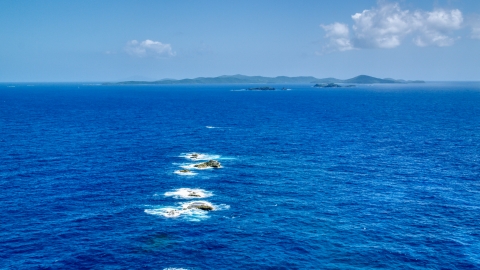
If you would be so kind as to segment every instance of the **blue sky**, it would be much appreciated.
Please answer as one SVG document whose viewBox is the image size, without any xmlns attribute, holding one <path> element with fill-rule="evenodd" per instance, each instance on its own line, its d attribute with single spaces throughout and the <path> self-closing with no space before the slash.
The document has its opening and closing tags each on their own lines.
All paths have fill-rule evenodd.
<svg viewBox="0 0 480 270">
<path fill-rule="evenodd" d="M 304 76 L 348 78 L 361 74 L 406 79 L 480 81 L 480 0 L 369 1 L 307 1 L 200 1 L 107 1 L 73 0 L 39 1 L 3 0 L 0 4 L 0 82 L 31 82 L 112 81 L 134 79 L 188 78 L 237 74 L 272 76 Z"/>
</svg>

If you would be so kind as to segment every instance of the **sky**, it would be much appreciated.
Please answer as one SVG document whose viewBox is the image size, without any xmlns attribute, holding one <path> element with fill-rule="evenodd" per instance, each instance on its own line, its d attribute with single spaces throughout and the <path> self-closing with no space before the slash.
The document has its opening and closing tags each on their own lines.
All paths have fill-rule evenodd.
<svg viewBox="0 0 480 270">
<path fill-rule="evenodd" d="M 1 0 L 0 5 L 0 82 L 103 82 L 107 81 L 176 79 L 240 74 L 267 76 L 313 76 L 319 78 L 332 77 L 346 79 L 362 74 L 383 78 L 437 81 L 480 81 L 480 0 L 401 0 L 393 1 L 361 0 L 307 0 L 299 1 L 265 0 L 220 1 L 212 0 L 173 1 L 121 0 L 110 1 L 76 0 Z"/>
</svg>

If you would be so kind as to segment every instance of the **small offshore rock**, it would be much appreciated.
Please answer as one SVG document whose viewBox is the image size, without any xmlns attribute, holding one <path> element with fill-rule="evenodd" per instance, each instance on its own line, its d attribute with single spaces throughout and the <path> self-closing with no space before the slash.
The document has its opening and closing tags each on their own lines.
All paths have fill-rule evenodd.
<svg viewBox="0 0 480 270">
<path fill-rule="evenodd" d="M 323 88 L 331 88 L 348 87 L 355 87 L 355 85 L 341 85 L 333 83 L 330 83 L 326 84 L 316 84 L 312 87 Z"/>
<path fill-rule="evenodd" d="M 179 211 L 175 210 L 169 210 L 164 213 L 168 216 L 177 216 L 181 213 Z"/>
<path fill-rule="evenodd" d="M 182 169 L 184 170 L 179 170 L 180 173 L 187 173 L 191 172 L 191 171 L 187 169 Z"/>
<path fill-rule="evenodd" d="M 215 160 L 208 160 L 210 161 L 194 165 L 194 167 L 199 168 L 206 168 L 210 167 L 215 168 L 221 168 L 221 163 Z"/>
<path fill-rule="evenodd" d="M 314 87 L 327 88 L 336 88 L 341 87 L 340 85 L 333 83 L 330 83 L 326 84 L 315 84 Z"/>
<path fill-rule="evenodd" d="M 206 211 L 210 211 L 214 210 L 213 206 L 208 203 L 204 202 L 194 202 L 190 204 L 185 208 L 188 209 L 198 209 Z"/>
<path fill-rule="evenodd" d="M 193 197 L 201 197 L 201 195 L 196 193 L 196 192 L 193 191 L 189 193 L 188 196 Z"/>
</svg>

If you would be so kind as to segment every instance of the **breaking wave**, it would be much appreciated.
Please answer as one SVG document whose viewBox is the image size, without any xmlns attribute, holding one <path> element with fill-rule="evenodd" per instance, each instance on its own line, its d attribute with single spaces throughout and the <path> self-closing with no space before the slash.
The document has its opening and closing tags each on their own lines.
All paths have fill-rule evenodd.
<svg viewBox="0 0 480 270">
<path fill-rule="evenodd" d="M 199 173 L 191 172 L 193 171 L 187 172 L 182 172 L 181 170 L 177 170 L 173 173 L 180 175 L 191 176 L 197 175 Z"/>
<path fill-rule="evenodd" d="M 176 199 L 190 199 L 205 198 L 213 196 L 213 192 L 207 191 L 203 189 L 180 188 L 173 191 L 164 193 L 166 194 L 163 195 L 167 197 L 172 197 Z"/>
<path fill-rule="evenodd" d="M 204 220 L 210 218 L 209 213 L 213 211 L 217 211 L 226 210 L 230 208 L 230 206 L 224 204 L 218 205 L 214 205 L 209 202 L 205 201 L 192 201 L 194 202 L 181 203 L 176 207 L 162 207 L 150 209 L 146 209 L 143 211 L 147 214 L 165 217 L 166 218 L 179 218 L 188 220 L 196 222 Z M 200 205 L 213 208 L 211 211 L 207 210 L 203 210 L 198 208 Z"/>
<path fill-rule="evenodd" d="M 218 155 L 206 154 L 192 152 L 190 153 L 185 153 L 180 155 L 180 157 L 186 158 L 190 160 L 209 160 L 218 159 L 222 156 Z"/>
</svg>

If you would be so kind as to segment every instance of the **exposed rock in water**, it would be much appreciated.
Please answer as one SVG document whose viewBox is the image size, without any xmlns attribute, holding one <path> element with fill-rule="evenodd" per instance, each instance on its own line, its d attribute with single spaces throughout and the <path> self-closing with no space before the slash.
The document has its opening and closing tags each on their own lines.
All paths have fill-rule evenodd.
<svg viewBox="0 0 480 270">
<path fill-rule="evenodd" d="M 180 173 L 187 173 L 191 172 L 191 171 L 187 169 L 182 169 L 184 170 L 179 170 Z"/>
<path fill-rule="evenodd" d="M 275 88 L 269 87 L 258 87 L 254 88 L 248 88 L 248 90 L 275 90 Z"/>
<path fill-rule="evenodd" d="M 196 193 L 197 192 L 192 191 L 187 195 L 190 197 L 203 197 L 201 195 Z"/>
<path fill-rule="evenodd" d="M 206 211 L 210 211 L 214 210 L 214 208 L 210 203 L 206 202 L 192 202 L 187 206 L 183 209 L 198 209 Z"/>
<path fill-rule="evenodd" d="M 169 216 L 174 217 L 180 215 L 180 212 L 176 210 L 175 210 L 171 209 L 173 210 L 168 210 L 165 212 L 166 216 Z"/>
<path fill-rule="evenodd" d="M 193 153 L 188 156 L 188 157 L 193 159 L 197 159 L 199 156 L 199 154 L 197 153 Z"/>
<path fill-rule="evenodd" d="M 221 166 L 220 162 L 219 162 L 215 160 L 210 160 L 210 161 L 194 165 L 194 167 L 199 168 L 206 168 L 210 167 L 215 168 L 221 168 Z"/>
</svg>

